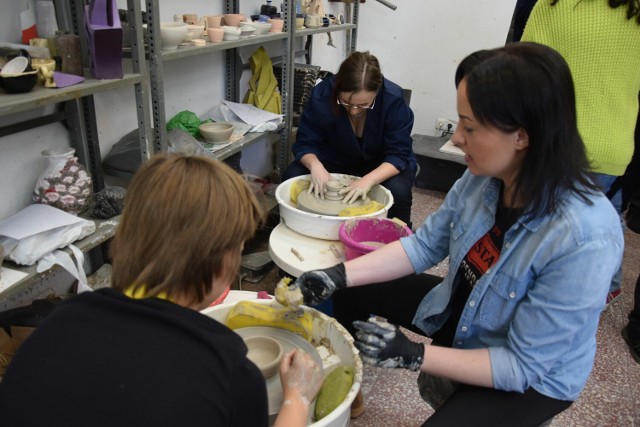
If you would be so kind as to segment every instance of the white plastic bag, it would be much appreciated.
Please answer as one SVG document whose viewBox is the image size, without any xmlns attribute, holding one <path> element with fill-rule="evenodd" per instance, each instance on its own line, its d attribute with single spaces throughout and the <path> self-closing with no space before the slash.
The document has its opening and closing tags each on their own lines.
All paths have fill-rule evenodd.
<svg viewBox="0 0 640 427">
<path fill-rule="evenodd" d="M 95 232 L 96 228 L 95 223 L 66 213 L 50 206 L 38 204 L 34 204 L 0 222 L 0 245 L 4 248 L 5 258 L 21 265 L 32 265 L 45 255 L 64 247 Z"/>
</svg>

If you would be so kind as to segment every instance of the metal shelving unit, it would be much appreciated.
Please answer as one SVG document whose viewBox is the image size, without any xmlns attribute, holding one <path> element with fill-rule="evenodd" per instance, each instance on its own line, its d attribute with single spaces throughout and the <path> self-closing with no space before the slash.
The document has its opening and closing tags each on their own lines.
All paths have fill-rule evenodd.
<svg viewBox="0 0 640 427">
<path fill-rule="evenodd" d="M 98 80 L 91 77 L 87 68 L 89 62 L 84 27 L 84 10 L 85 2 L 81 0 L 54 0 L 59 27 L 81 36 L 81 40 L 86 80 L 82 83 L 64 88 L 49 89 L 40 86 L 25 94 L 0 94 L 0 116 L 10 116 L 19 117 L 18 113 L 49 105 L 60 105 L 64 112 L 59 111 L 51 115 L 13 124 L 0 129 L 0 135 L 7 135 L 58 121 L 64 121 L 68 127 L 71 141 L 81 162 L 86 165 L 94 180 L 94 190 L 98 191 L 104 188 L 100 151 L 93 98 L 94 94 L 124 87 L 131 87 L 135 95 L 137 108 L 138 132 L 140 151 L 143 159 L 148 159 L 153 151 L 149 138 L 151 126 L 149 111 L 147 87 L 148 82 L 142 37 L 142 26 L 139 0 L 127 0 L 127 10 L 130 27 L 132 73 L 127 74 L 121 79 Z M 0 293 L 0 310 L 30 302 L 37 291 L 36 287 L 43 284 L 46 278 L 60 273 L 60 268 L 54 267 L 47 272 L 37 273 L 34 267 L 22 268 L 10 264 L 9 268 L 15 269 L 28 273 L 25 278 Z M 118 222 L 118 217 L 103 221 L 96 221 L 97 231 L 83 240 L 73 243 L 84 252 L 88 252 L 110 239 L 113 235 Z M 92 267 L 97 268 L 102 261 L 102 255 L 94 251 L 92 255 Z"/>
<path fill-rule="evenodd" d="M 281 146 L 277 167 L 282 171 L 288 161 L 288 152 L 292 121 L 291 117 L 293 94 L 293 85 L 294 39 L 298 37 L 310 37 L 316 34 L 339 31 L 348 31 L 349 51 L 355 50 L 357 23 L 357 3 L 353 5 L 352 13 L 348 14 L 348 23 L 313 29 L 295 30 L 294 20 L 295 0 L 285 0 L 282 4 L 282 14 L 285 21 L 283 33 L 270 33 L 260 36 L 254 36 L 237 40 L 218 43 L 207 43 L 203 46 L 189 46 L 170 51 L 161 51 L 160 46 L 159 21 L 160 23 L 159 0 L 146 0 L 145 4 L 148 18 L 147 27 L 149 38 L 147 51 L 150 73 L 150 87 L 153 101 L 152 109 L 154 128 L 153 132 L 154 148 L 157 152 L 166 150 L 166 124 L 164 82 L 164 63 L 193 56 L 210 54 L 214 52 L 225 52 L 225 98 L 238 103 L 240 99 L 239 81 L 244 67 L 236 49 L 247 46 L 259 46 L 265 43 L 277 41 L 282 41 L 282 81 L 285 82 L 280 89 L 283 105 L 284 125 L 278 132 L 245 134 L 244 138 L 211 155 L 222 160 L 265 138 L 279 138 Z M 240 0 L 226 0 L 225 7 L 226 13 L 239 13 Z"/>
</svg>

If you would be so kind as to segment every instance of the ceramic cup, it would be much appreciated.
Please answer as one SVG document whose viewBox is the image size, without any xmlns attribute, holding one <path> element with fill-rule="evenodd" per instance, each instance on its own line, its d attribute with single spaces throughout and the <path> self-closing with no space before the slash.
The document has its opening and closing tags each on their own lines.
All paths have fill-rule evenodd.
<svg viewBox="0 0 640 427">
<path fill-rule="evenodd" d="M 296 17 L 296 24 L 295 28 L 298 29 L 302 29 L 304 26 L 304 21 L 305 21 L 304 17 Z"/>
<path fill-rule="evenodd" d="M 33 38 L 29 40 L 29 45 L 31 46 L 48 48 L 48 40 L 45 38 Z"/>
<path fill-rule="evenodd" d="M 208 28 L 221 28 L 222 24 L 222 18 L 221 14 L 216 16 L 206 16 L 205 19 Z"/>
<path fill-rule="evenodd" d="M 269 31 L 270 32 L 282 32 L 283 30 L 284 24 L 284 20 L 280 18 L 271 18 L 267 21 L 273 25 Z"/>
<path fill-rule="evenodd" d="M 239 23 L 245 20 L 245 16 L 242 14 L 227 14 L 225 15 L 224 16 L 224 25 L 229 26 L 238 27 Z"/>
<path fill-rule="evenodd" d="M 209 27 L 207 30 L 208 37 L 210 42 L 214 43 L 218 43 L 223 41 L 224 35 L 224 29 L 216 27 Z"/>
<path fill-rule="evenodd" d="M 183 14 L 183 21 L 188 24 L 195 25 L 198 20 L 198 15 L 196 14 Z"/>
<path fill-rule="evenodd" d="M 188 31 L 192 36 L 192 40 L 198 39 L 202 39 L 203 33 L 206 29 L 204 25 L 196 25 L 188 24 L 187 27 L 188 27 Z"/>
<path fill-rule="evenodd" d="M 323 24 L 323 20 L 321 15 L 307 14 L 305 20 L 305 26 L 309 28 L 318 28 L 322 26 Z"/>
</svg>

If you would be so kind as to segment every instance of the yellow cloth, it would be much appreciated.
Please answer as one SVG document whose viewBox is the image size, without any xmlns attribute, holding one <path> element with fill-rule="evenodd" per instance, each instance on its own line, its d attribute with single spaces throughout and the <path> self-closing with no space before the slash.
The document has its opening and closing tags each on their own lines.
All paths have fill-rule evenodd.
<svg viewBox="0 0 640 427">
<path fill-rule="evenodd" d="M 527 23 L 521 40 L 537 42 L 554 48 L 565 58 L 572 72 L 575 87 L 578 128 L 586 147 L 588 157 L 595 172 L 617 176 L 623 175 L 632 157 L 634 149 L 634 132 L 638 111 L 638 94 L 640 90 L 640 27 L 634 18 L 626 19 L 627 4 L 614 9 L 604 0 L 561 0 L 554 6 L 550 5 L 551 0 L 539 0 L 532 11 Z"/>
<path fill-rule="evenodd" d="M 342 217 L 359 216 L 368 214 L 376 212 L 384 208 L 384 205 L 372 199 L 370 202 L 361 206 L 351 207 L 346 208 L 339 212 L 337 216 Z"/>
<path fill-rule="evenodd" d="M 254 52 L 250 58 L 250 65 L 252 72 L 252 76 L 249 82 L 249 89 L 245 98 L 244 103 L 253 105 L 258 108 L 278 114 L 282 114 L 282 101 L 273 69 L 271 60 L 262 45 Z"/>
<path fill-rule="evenodd" d="M 142 299 L 147 298 L 146 286 L 135 287 L 132 285 L 125 290 L 124 293 L 127 297 L 134 299 Z M 172 301 L 169 297 L 167 293 L 163 291 L 152 297 L 165 300 Z"/>
<path fill-rule="evenodd" d="M 300 193 L 308 189 L 310 185 L 310 180 L 300 179 L 293 182 L 290 187 L 290 201 L 297 205 L 297 200 Z"/>
</svg>

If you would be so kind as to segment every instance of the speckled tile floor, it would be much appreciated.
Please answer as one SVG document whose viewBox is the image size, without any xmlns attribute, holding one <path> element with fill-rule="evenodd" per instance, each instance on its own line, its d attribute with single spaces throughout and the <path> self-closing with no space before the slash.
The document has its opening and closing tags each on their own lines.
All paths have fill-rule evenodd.
<svg viewBox="0 0 640 427">
<path fill-rule="evenodd" d="M 626 317 L 632 306 L 634 288 L 640 269 L 640 235 L 626 230 L 623 269 L 622 297 L 602 314 L 597 337 L 597 349 L 595 366 L 587 385 L 580 398 L 567 410 L 554 418 L 551 427 L 599 427 L 603 426 L 640 427 L 640 365 L 634 361 L 620 334 L 620 330 L 626 323 Z M 420 397 L 416 384 L 417 374 L 409 371 L 365 367 L 362 388 L 365 399 L 366 409 L 363 415 L 349 424 L 353 427 L 404 427 L 419 426 L 433 411 Z M 444 193 L 415 188 L 412 217 L 414 225 L 421 224 L 426 216 L 438 208 L 444 197 Z M 259 283 L 243 282 L 242 288 L 248 290 L 265 290 L 271 293 L 278 277 L 277 268 L 273 268 Z M 444 262 L 431 270 L 431 274 L 444 275 L 449 265 Z M 412 334 L 413 338 L 420 339 L 417 335 Z"/>
</svg>

